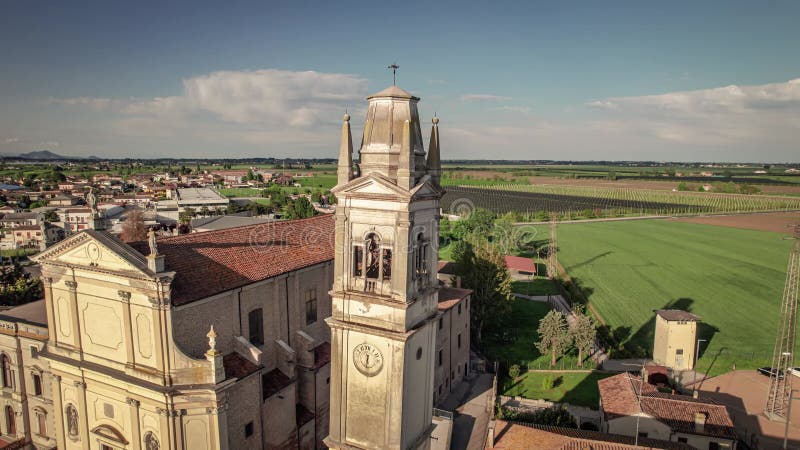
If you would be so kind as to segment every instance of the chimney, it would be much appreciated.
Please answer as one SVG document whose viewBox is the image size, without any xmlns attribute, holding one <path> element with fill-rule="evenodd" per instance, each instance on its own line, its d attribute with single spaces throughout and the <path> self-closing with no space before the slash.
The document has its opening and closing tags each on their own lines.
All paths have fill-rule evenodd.
<svg viewBox="0 0 800 450">
<path fill-rule="evenodd" d="M 461 288 L 461 277 L 459 276 L 455 276 L 455 287 L 457 288 Z"/>
<path fill-rule="evenodd" d="M 707 419 L 707 413 L 703 412 L 696 412 L 694 416 L 694 418 L 695 428 L 696 432 L 701 433 L 704 431 L 704 427 Z"/>
</svg>

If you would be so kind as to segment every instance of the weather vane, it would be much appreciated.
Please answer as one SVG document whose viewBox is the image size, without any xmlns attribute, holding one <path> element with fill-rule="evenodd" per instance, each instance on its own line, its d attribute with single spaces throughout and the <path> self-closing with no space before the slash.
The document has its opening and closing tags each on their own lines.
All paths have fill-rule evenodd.
<svg viewBox="0 0 800 450">
<path fill-rule="evenodd" d="M 400 66 L 395 63 L 392 64 L 387 67 L 387 68 L 392 70 L 393 74 L 393 85 L 396 85 L 396 70 L 399 69 Z"/>
</svg>

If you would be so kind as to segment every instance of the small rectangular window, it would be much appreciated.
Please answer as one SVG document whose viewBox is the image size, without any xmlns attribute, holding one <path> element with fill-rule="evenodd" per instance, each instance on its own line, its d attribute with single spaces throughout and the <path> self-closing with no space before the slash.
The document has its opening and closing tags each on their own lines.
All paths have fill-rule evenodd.
<svg viewBox="0 0 800 450">
<path fill-rule="evenodd" d="M 392 253 L 392 250 L 388 249 L 383 249 L 383 258 L 382 262 L 383 280 L 390 280 L 391 278 Z"/>
<path fill-rule="evenodd" d="M 683 349 L 677 349 L 676 351 L 676 355 L 683 355 Z"/>
<path fill-rule="evenodd" d="M 46 415 L 42 413 L 37 413 L 38 430 L 38 434 L 42 436 L 47 436 L 46 421 Z"/>
<path fill-rule="evenodd" d="M 248 313 L 248 321 L 249 341 L 255 346 L 260 346 L 264 344 L 263 323 L 263 311 L 260 307 Z"/>
<path fill-rule="evenodd" d="M 357 277 L 362 276 L 363 270 L 363 248 L 360 246 L 355 246 L 353 252 L 353 275 Z"/>
<path fill-rule="evenodd" d="M 438 328 L 439 330 L 443 329 L 443 318 L 440 318 L 438 324 Z"/>
<path fill-rule="evenodd" d="M 244 430 L 245 436 L 246 438 L 252 436 L 254 432 L 254 425 L 252 421 L 250 421 L 245 425 Z"/>
<path fill-rule="evenodd" d="M 438 365 L 441 366 L 442 366 L 443 362 L 443 350 L 440 350 L 439 353 L 439 361 Z"/>
<path fill-rule="evenodd" d="M 461 341 L 462 341 L 461 337 L 461 333 L 458 333 L 457 338 L 457 344 L 458 348 L 461 348 Z"/>
<path fill-rule="evenodd" d="M 461 314 L 461 311 L 462 307 L 460 303 L 458 305 L 457 311 L 458 309 L 458 314 Z"/>
<path fill-rule="evenodd" d="M 43 395 L 42 394 L 42 388 L 41 375 L 37 374 L 33 374 L 33 381 L 34 395 L 39 396 Z"/>
<path fill-rule="evenodd" d="M 677 440 L 680 443 L 688 443 L 688 438 L 684 437 L 678 437 Z"/>
<path fill-rule="evenodd" d="M 317 306 L 316 289 L 314 288 L 306 291 L 306 298 L 305 302 L 306 310 L 306 325 L 310 325 L 317 321 Z"/>
</svg>

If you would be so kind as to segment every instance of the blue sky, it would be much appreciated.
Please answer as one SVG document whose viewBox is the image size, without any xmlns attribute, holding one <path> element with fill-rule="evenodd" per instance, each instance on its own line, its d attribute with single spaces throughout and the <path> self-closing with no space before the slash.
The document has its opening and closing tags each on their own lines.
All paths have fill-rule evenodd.
<svg viewBox="0 0 800 450">
<path fill-rule="evenodd" d="M 420 108 L 425 124 L 435 111 L 440 115 L 444 158 L 725 160 L 797 161 L 800 127 L 800 80 L 796 43 L 800 41 L 800 2 L 385 2 L 82 2 L 7 0 L 0 4 L 0 53 L 4 59 L 0 77 L 0 153 L 15 153 L 45 148 L 68 155 L 212 157 L 227 156 L 336 156 L 339 122 L 345 107 L 353 113 L 355 131 L 359 134 L 366 96 L 392 83 L 386 65 L 398 62 L 398 85 L 422 97 Z"/>
</svg>

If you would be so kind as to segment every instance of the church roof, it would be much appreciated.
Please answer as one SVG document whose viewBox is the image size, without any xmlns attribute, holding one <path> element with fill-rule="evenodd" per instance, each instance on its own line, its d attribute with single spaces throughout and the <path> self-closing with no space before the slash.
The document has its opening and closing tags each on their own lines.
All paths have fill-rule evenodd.
<svg viewBox="0 0 800 450">
<path fill-rule="evenodd" d="M 377 93 L 367 97 L 368 100 L 374 98 L 382 97 L 403 98 L 408 99 L 419 100 L 419 98 L 396 86 L 391 86 Z"/>
<path fill-rule="evenodd" d="M 306 219 L 283 221 L 164 238 L 157 241 L 159 255 L 164 255 L 166 270 L 176 272 L 172 284 L 172 302 L 176 307 L 285 273 L 334 259 L 334 215 L 321 215 Z M 150 254 L 147 242 L 138 242 L 130 244 L 144 255 Z"/>
</svg>

